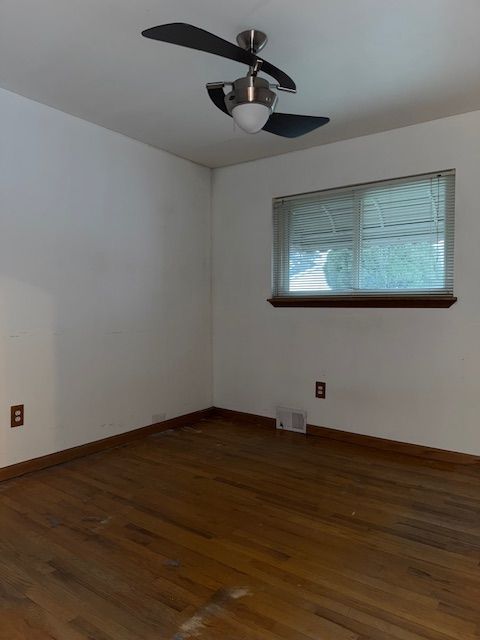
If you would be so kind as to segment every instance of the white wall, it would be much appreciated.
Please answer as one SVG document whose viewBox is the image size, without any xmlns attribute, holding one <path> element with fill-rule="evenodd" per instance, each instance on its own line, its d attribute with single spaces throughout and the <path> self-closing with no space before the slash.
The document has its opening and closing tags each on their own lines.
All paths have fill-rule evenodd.
<svg viewBox="0 0 480 640">
<path fill-rule="evenodd" d="M 306 409 L 310 423 L 457 451 L 480 454 L 480 209 L 478 196 L 480 179 L 480 111 L 388 132 L 216 170 L 214 174 L 213 208 L 214 280 L 214 405 L 273 417 L 277 404 Z M 271 293 L 272 197 L 456 167 L 456 268 L 455 287 L 459 300 L 451 309 L 386 309 L 272 308 L 265 300 Z M 327 400 L 317 400 L 314 396 L 314 380 L 327 380 Z"/>
<path fill-rule="evenodd" d="M 477 414 L 480 407 L 480 251 L 480 216 L 476 192 L 480 174 L 480 112 L 478 112 L 214 171 L 213 187 L 214 285 L 214 405 L 272 416 L 277 403 L 307 409 L 311 423 L 455 450 L 480 454 L 480 431 Z M 210 171 L 16 95 L 0 90 L 0 416 L 0 467 L 149 424 L 157 413 L 170 417 L 211 406 L 210 205 Z M 269 305 L 271 270 L 271 198 L 276 196 L 447 168 L 457 169 L 456 280 L 457 304 L 448 310 L 384 309 L 275 309 Z M 26 423 L 23 428 L 9 429 L 9 405 L 25 403 Z M 327 380 L 327 400 L 314 399 L 314 380 Z"/>
<path fill-rule="evenodd" d="M 0 89 L 0 416 L 0 467 L 150 424 L 153 415 L 165 413 L 167 418 L 211 406 L 210 207 L 210 171 L 196 165 Z M 9 405 L 25 403 L 26 424 L 22 428 L 10 429 Z"/>
</svg>

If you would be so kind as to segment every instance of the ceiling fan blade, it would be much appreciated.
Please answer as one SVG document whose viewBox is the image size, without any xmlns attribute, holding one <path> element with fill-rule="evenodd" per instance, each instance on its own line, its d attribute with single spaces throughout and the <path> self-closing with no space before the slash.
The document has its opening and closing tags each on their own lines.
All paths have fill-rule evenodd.
<svg viewBox="0 0 480 640">
<path fill-rule="evenodd" d="M 207 85 L 207 89 L 209 96 L 214 104 L 223 112 L 227 115 L 231 116 L 228 112 L 227 108 L 225 104 L 225 94 L 223 88 L 219 87 L 208 87 Z"/>
<path fill-rule="evenodd" d="M 292 79 L 284 72 L 250 52 L 203 29 L 184 23 L 171 23 L 150 28 L 143 31 L 142 35 L 147 38 L 170 43 L 213 54 L 245 64 L 249 66 L 254 66 L 257 60 L 261 61 L 261 71 L 273 77 L 283 87 L 292 91 L 296 91 L 296 86 Z"/>
<path fill-rule="evenodd" d="M 232 43 L 225 40 L 203 29 L 184 23 L 171 23 L 150 28 L 143 31 L 142 34 L 145 37 L 186 47 L 210 53 L 242 63 L 249 65 L 255 62 L 256 56 Z"/>
<path fill-rule="evenodd" d="M 320 117 L 278 113 L 273 113 L 270 117 L 263 129 L 264 130 L 273 134 L 288 138 L 295 138 L 308 133 L 326 124 L 331 120 L 327 117 Z"/>
</svg>

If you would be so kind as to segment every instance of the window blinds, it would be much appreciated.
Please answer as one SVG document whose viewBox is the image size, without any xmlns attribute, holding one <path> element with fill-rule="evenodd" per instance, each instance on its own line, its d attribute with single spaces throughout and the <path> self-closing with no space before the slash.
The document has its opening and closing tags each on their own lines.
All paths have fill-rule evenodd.
<svg viewBox="0 0 480 640">
<path fill-rule="evenodd" d="M 453 170 L 443 172 L 276 199 L 274 205 L 273 294 L 278 297 L 293 296 L 357 295 L 446 295 L 453 294 L 453 261 L 455 174 Z"/>
</svg>

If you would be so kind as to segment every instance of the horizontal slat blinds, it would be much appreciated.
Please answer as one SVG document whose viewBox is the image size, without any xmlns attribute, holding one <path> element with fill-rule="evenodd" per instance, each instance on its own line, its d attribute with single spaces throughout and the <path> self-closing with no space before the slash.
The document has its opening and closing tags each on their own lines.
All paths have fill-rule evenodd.
<svg viewBox="0 0 480 640">
<path fill-rule="evenodd" d="M 444 172 L 282 198 L 274 199 L 273 296 L 375 295 L 418 294 L 446 295 L 453 294 L 453 252 L 455 181 L 454 171 Z"/>
</svg>

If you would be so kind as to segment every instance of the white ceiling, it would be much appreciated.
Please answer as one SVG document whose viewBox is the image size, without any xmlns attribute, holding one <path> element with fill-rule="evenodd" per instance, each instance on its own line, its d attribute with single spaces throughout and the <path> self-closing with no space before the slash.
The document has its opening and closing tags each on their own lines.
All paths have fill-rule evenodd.
<svg viewBox="0 0 480 640">
<path fill-rule="evenodd" d="M 216 167 L 388 129 L 480 108 L 480 0 L 0 0 L 0 86 L 207 166 Z M 298 95 L 281 95 L 277 111 L 331 116 L 331 124 L 301 138 L 289 141 L 264 132 L 252 136 L 233 129 L 233 121 L 212 105 L 204 88 L 205 82 L 234 79 L 246 73 L 242 65 L 206 54 L 141 38 L 141 30 L 159 24 L 179 21 L 197 25 L 232 41 L 240 30 L 254 26 L 267 32 L 270 40 L 262 56 L 291 75 L 297 83 Z"/>
</svg>

